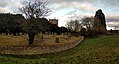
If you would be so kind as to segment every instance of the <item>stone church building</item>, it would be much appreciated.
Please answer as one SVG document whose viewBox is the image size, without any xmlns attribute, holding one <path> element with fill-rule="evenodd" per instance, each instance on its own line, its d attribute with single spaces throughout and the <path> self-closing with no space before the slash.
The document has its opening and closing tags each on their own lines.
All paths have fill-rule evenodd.
<svg viewBox="0 0 119 64">
<path fill-rule="evenodd" d="M 58 26 L 58 20 L 56 19 L 49 19 L 49 21 L 50 23 Z"/>
</svg>

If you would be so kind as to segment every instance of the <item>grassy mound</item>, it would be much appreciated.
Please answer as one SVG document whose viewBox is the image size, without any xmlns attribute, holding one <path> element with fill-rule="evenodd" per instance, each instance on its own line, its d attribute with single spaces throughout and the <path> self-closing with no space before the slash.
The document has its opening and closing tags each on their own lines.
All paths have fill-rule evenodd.
<svg viewBox="0 0 119 64">
<path fill-rule="evenodd" d="M 41 55 L 25 56 L 2 56 L 1 54 L 0 59 L 0 63 L 3 64 L 17 64 L 15 63 L 20 64 L 118 64 L 119 62 L 119 35 L 105 35 L 107 36 L 103 35 L 105 36 L 101 36 L 97 38 L 89 39 L 85 39 L 81 44 L 74 48 L 67 51 L 62 52 L 58 53 L 46 54 Z"/>
</svg>

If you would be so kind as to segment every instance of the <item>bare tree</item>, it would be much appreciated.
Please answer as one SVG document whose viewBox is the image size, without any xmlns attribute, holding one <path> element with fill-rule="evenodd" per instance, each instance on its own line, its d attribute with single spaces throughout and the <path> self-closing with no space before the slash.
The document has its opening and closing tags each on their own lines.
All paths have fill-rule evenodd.
<svg viewBox="0 0 119 64">
<path fill-rule="evenodd" d="M 37 0 L 33 1 L 27 1 L 29 2 L 25 1 L 26 2 L 22 4 L 24 5 L 20 8 L 19 9 L 24 15 L 25 13 L 26 18 L 41 18 L 46 16 L 50 13 L 48 12 L 52 12 L 51 11 L 48 6 L 48 2 L 44 1 Z"/>
<path fill-rule="evenodd" d="M 85 17 L 81 19 L 81 22 L 82 26 L 86 27 L 87 30 L 93 30 L 94 26 L 94 18 L 92 17 Z"/>
<path fill-rule="evenodd" d="M 97 36 L 95 34 L 94 21 L 94 17 L 85 17 L 81 19 L 82 25 L 84 27 L 86 27 L 86 32 L 85 31 L 84 29 L 85 34 L 84 32 L 83 35 L 90 37 L 92 37 Z"/>
<path fill-rule="evenodd" d="M 70 20 L 70 21 L 66 23 L 66 26 L 69 30 L 77 32 L 78 31 L 81 29 L 81 25 L 79 21 L 77 20 Z"/>
<path fill-rule="evenodd" d="M 32 2 L 31 0 L 27 2 L 26 0 L 25 4 L 22 4 L 24 5 L 20 8 L 19 9 L 24 15 L 25 13 L 25 15 L 28 20 L 27 19 L 28 23 L 26 24 L 28 24 L 27 29 L 28 27 L 28 31 L 29 43 L 31 45 L 33 43 L 35 35 L 37 34 L 38 26 L 38 18 L 42 18 L 48 15 L 51 11 L 48 6 L 48 3 L 47 2 L 42 0 L 41 2 L 41 0 L 37 0 L 33 1 Z"/>
</svg>

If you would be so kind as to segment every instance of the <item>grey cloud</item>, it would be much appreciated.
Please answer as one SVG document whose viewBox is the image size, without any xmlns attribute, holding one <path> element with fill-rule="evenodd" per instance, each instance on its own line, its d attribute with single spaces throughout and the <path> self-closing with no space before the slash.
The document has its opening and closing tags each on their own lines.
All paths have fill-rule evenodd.
<svg viewBox="0 0 119 64">
<path fill-rule="evenodd" d="M 107 22 L 119 22 L 119 14 L 115 15 L 109 14 L 111 15 L 108 15 L 106 16 Z"/>
<path fill-rule="evenodd" d="M 5 7 L 10 4 L 8 2 L 10 1 L 8 0 L 2 0 L 0 3 L 0 7 Z"/>
<path fill-rule="evenodd" d="M 105 0 L 103 1 L 100 2 L 104 4 L 108 7 L 109 6 L 119 6 L 119 0 Z"/>
<path fill-rule="evenodd" d="M 71 5 L 73 2 L 80 3 L 76 5 L 79 6 L 83 6 L 80 4 L 85 3 L 83 4 L 87 3 L 91 4 L 92 7 L 96 7 L 101 8 L 101 7 L 105 9 L 106 8 L 111 8 L 117 6 L 119 6 L 119 0 L 49 0 L 51 3 L 52 4 L 54 3 L 61 6 L 58 8 L 71 7 L 73 5 Z M 75 6 L 72 7 L 76 8 L 75 7 Z M 88 6 L 88 5 L 87 4 L 87 6 Z M 85 9 L 86 11 L 86 8 Z"/>
<path fill-rule="evenodd" d="M 96 7 L 91 5 L 90 3 L 85 2 L 81 3 L 83 2 L 77 2 L 73 1 L 73 2 L 68 3 L 70 2 L 63 2 L 56 5 L 59 6 L 55 9 L 57 10 L 65 8 L 75 9 L 85 11 L 92 11 L 96 10 Z"/>
<path fill-rule="evenodd" d="M 107 22 L 119 22 L 119 19 L 109 18 L 107 18 Z"/>
<path fill-rule="evenodd" d="M 74 14 L 70 16 L 69 15 L 68 19 L 75 19 L 80 20 L 84 17 L 93 17 L 93 15 L 89 14 L 91 15 L 85 14 Z"/>
<path fill-rule="evenodd" d="M 75 14 L 70 16 L 67 18 L 69 19 L 75 20 L 74 19 L 80 20 L 82 15 L 80 14 Z"/>
<path fill-rule="evenodd" d="M 64 15 L 72 15 L 76 12 L 78 11 L 76 10 L 72 10 L 74 11 L 71 11 Z"/>
<path fill-rule="evenodd" d="M 111 27 L 118 26 L 119 26 L 119 18 L 115 18 L 111 17 L 113 18 L 108 18 L 106 19 L 107 25 Z"/>
<path fill-rule="evenodd" d="M 108 27 L 119 27 L 119 22 L 108 22 L 106 23 Z"/>
<path fill-rule="evenodd" d="M 48 0 L 53 3 L 57 3 L 68 2 L 68 3 L 75 2 L 94 2 L 98 0 Z"/>
<path fill-rule="evenodd" d="M 4 1 L 0 2 L 0 12 L 3 13 L 18 13 L 16 12 L 18 8 L 19 7 L 21 6 L 20 1 L 24 1 L 22 0 L 16 0 L 18 1 L 14 0 L 2 0 Z"/>
</svg>

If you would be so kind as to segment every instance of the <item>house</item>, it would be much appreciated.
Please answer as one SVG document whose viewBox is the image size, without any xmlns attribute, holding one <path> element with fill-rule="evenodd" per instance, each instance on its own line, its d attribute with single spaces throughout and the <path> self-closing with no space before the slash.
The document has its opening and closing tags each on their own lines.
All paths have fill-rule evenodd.
<svg viewBox="0 0 119 64">
<path fill-rule="evenodd" d="M 49 19 L 49 22 L 53 24 L 58 26 L 58 20 L 56 19 Z"/>
</svg>

